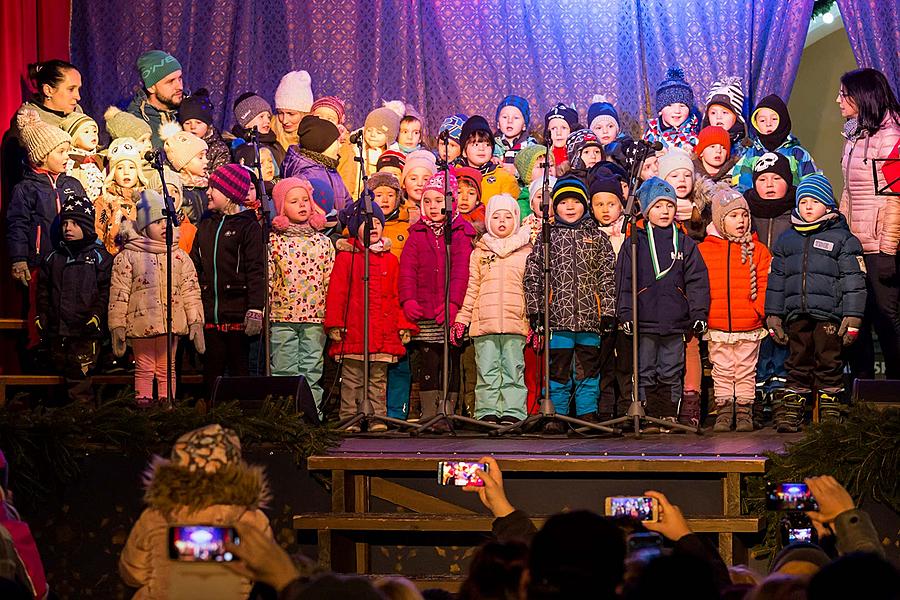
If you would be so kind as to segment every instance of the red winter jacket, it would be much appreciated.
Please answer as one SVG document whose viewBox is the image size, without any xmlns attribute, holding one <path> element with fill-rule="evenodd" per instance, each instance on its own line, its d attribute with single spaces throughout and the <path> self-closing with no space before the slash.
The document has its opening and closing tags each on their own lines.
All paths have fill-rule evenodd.
<svg viewBox="0 0 900 600">
<path fill-rule="evenodd" d="M 359 241 L 342 239 L 337 242 L 337 253 L 329 281 L 324 326 L 326 331 L 335 328 L 343 329 L 343 342 L 331 343 L 329 351 L 331 356 L 338 357 L 344 354 L 363 355 L 364 321 L 364 251 Z M 370 250 L 369 257 L 370 272 L 369 291 L 369 352 L 403 356 L 406 350 L 400 340 L 399 331 L 405 329 L 413 335 L 418 334 L 418 327 L 408 321 L 402 312 L 398 298 L 399 261 L 390 251 L 390 240 L 384 239 L 384 246 L 380 251 Z"/>
</svg>

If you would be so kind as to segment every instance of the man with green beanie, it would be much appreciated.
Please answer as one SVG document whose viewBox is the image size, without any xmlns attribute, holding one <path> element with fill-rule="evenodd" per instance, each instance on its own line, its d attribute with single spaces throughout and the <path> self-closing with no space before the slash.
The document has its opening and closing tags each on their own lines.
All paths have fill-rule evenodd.
<svg viewBox="0 0 900 600">
<path fill-rule="evenodd" d="M 160 128 L 164 123 L 177 122 L 177 111 L 184 97 L 181 65 L 175 57 L 161 50 L 151 50 L 141 55 L 135 64 L 142 80 L 142 88 L 137 90 L 126 112 L 141 118 L 149 124 L 152 131 L 151 141 L 153 148 L 160 148 L 164 145 L 160 135 Z"/>
</svg>

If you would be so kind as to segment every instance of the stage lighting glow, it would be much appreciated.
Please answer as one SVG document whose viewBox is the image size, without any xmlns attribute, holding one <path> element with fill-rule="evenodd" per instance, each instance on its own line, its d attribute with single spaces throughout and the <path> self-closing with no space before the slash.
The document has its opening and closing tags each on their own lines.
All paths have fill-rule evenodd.
<svg viewBox="0 0 900 600">
<path fill-rule="evenodd" d="M 833 23 L 834 19 L 834 15 L 830 12 L 827 12 L 823 14 L 822 19 L 825 24 L 829 24 Z"/>
<path fill-rule="evenodd" d="M 203 544 L 208 544 L 212 539 L 212 533 L 206 530 L 200 529 L 192 532 L 189 537 L 194 543 Z"/>
</svg>

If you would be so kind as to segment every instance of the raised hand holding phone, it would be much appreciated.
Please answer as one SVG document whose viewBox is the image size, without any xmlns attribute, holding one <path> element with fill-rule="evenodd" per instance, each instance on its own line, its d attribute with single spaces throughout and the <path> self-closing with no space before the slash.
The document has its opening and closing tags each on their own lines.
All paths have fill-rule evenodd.
<svg viewBox="0 0 900 600">
<path fill-rule="evenodd" d="M 486 472 L 477 469 L 476 474 L 483 480 L 484 486 L 465 486 L 462 491 L 471 492 L 477 492 L 481 501 L 492 513 L 495 518 L 499 518 L 507 516 L 516 510 L 508 501 L 504 489 L 502 471 L 494 458 L 486 455 L 478 461 L 487 464 L 490 469 Z"/>
</svg>

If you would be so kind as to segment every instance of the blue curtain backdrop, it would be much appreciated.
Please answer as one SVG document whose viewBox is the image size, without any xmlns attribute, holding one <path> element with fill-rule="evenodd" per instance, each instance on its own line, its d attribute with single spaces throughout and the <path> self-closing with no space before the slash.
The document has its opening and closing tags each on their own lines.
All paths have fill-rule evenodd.
<svg viewBox="0 0 900 600">
<path fill-rule="evenodd" d="M 525 96 L 532 105 L 532 128 L 542 128 L 542 114 L 557 101 L 576 104 L 583 119 L 592 96 L 600 92 L 616 104 L 629 127 L 645 123 L 655 87 L 671 64 L 683 67 L 701 105 L 710 84 L 719 76 L 738 75 L 743 79 L 749 102 L 772 92 L 788 98 L 805 40 L 813 0 L 417 0 L 146 0 L 125 6 L 118 0 L 74 0 L 71 31 L 72 59 L 84 75 L 83 104 L 88 113 L 99 116 L 108 105 L 126 103 L 139 83 L 134 61 L 144 51 L 158 47 L 174 54 L 183 64 L 187 88 L 208 87 L 216 104 L 218 124 L 232 125 L 231 104 L 243 92 L 252 90 L 271 100 L 281 76 L 289 70 L 305 69 L 311 74 L 315 96 L 336 95 L 346 100 L 350 127 L 360 126 L 368 111 L 383 100 L 402 99 L 420 108 L 432 133 L 443 117 L 454 112 L 481 113 L 493 121 L 496 103 L 509 92 Z"/>
<path fill-rule="evenodd" d="M 881 70 L 887 77 L 893 86 L 895 93 L 900 93 L 900 0 L 837 0 L 855 58 L 860 67 L 869 67 Z"/>
</svg>

